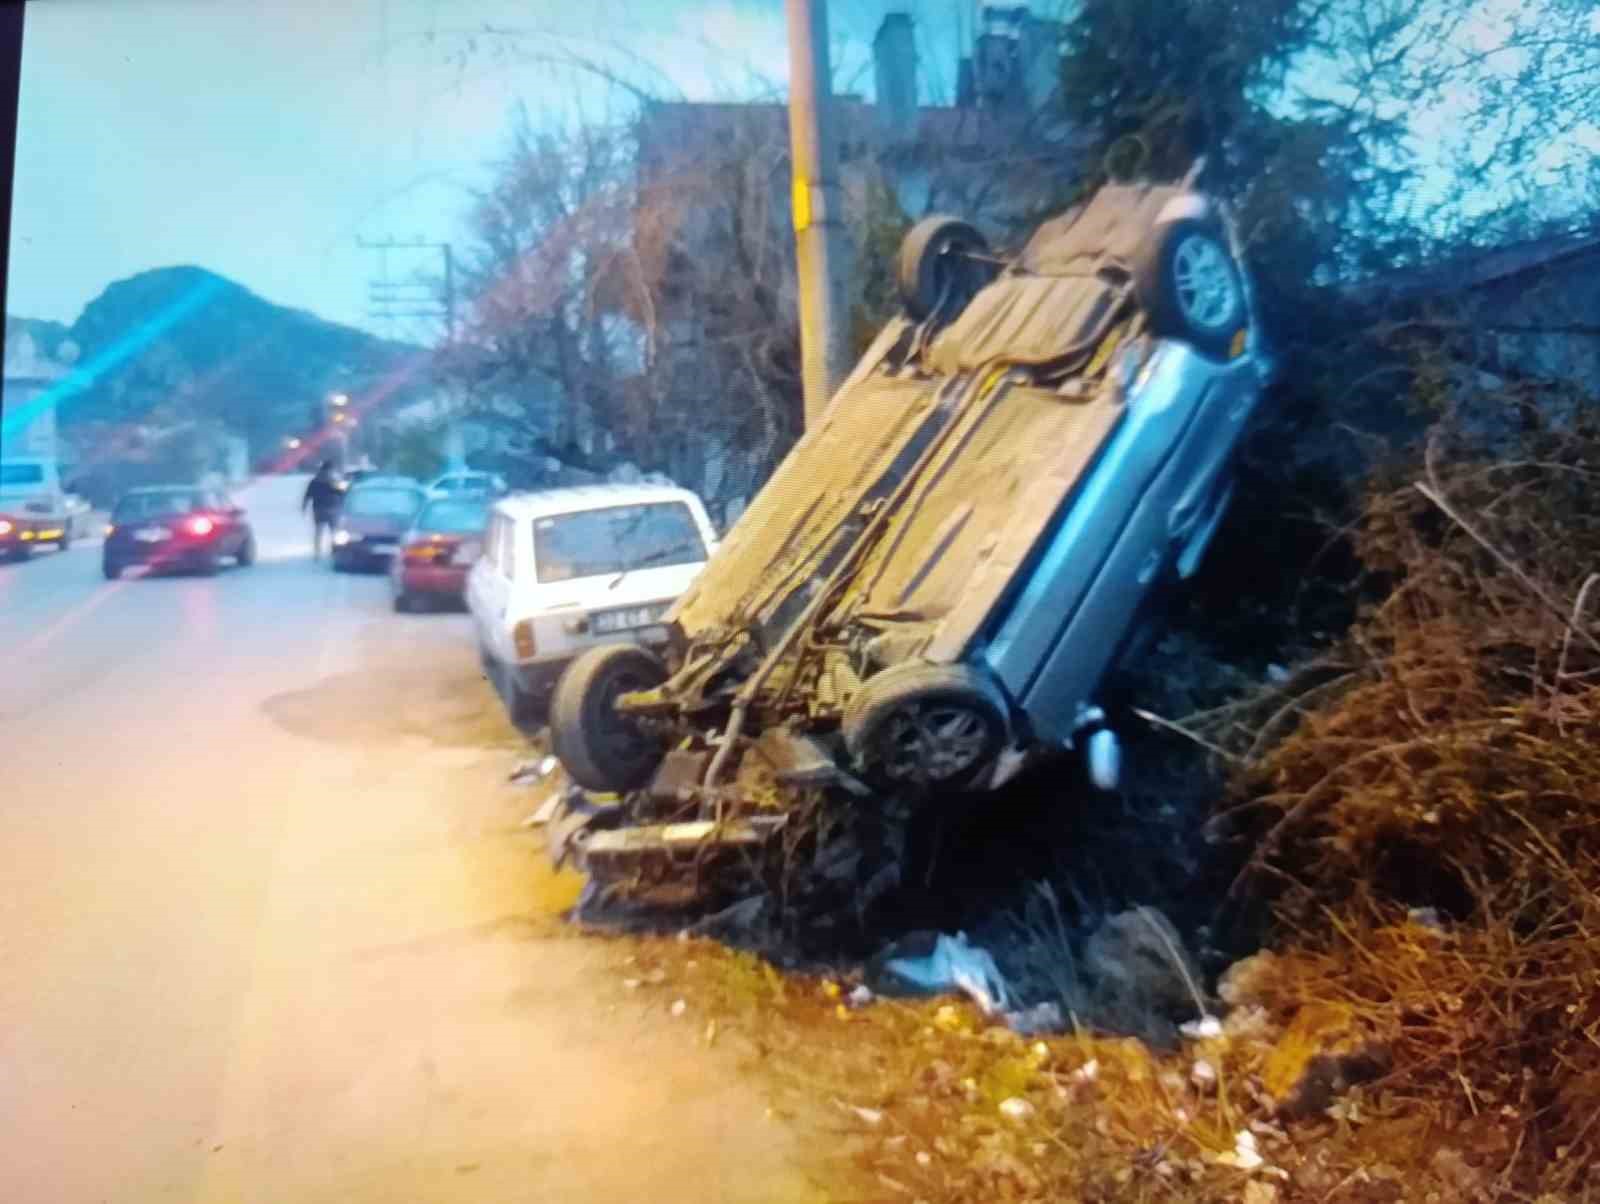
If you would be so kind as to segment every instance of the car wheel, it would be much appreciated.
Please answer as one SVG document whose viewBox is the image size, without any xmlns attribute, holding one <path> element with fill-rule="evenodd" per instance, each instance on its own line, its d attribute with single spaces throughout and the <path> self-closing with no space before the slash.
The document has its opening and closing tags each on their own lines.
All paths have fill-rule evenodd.
<svg viewBox="0 0 1600 1204">
<path fill-rule="evenodd" d="M 1247 319 L 1242 279 L 1222 236 L 1212 226 L 1191 218 L 1161 226 L 1135 274 L 1136 289 L 1155 333 L 1187 341 L 1209 354 L 1226 355 L 1233 339 L 1243 328 Z"/>
<path fill-rule="evenodd" d="M 936 215 L 920 220 L 904 237 L 897 257 L 896 278 L 901 301 L 912 318 L 921 321 L 942 310 L 948 317 L 958 313 L 992 274 L 991 264 L 972 256 L 988 255 L 987 241 L 972 225 L 955 217 Z"/>
<path fill-rule="evenodd" d="M 62 536 L 57 542 L 58 549 L 62 552 L 69 550 L 72 542 L 72 538 L 69 520 L 64 527 Z"/>
<path fill-rule="evenodd" d="M 237 565 L 242 568 L 249 567 L 255 563 L 257 552 L 256 543 L 252 534 L 246 537 L 237 554 L 236 559 Z"/>
<path fill-rule="evenodd" d="M 103 576 L 108 580 L 116 580 L 120 577 L 122 570 L 122 566 L 110 560 L 103 560 L 102 565 Z"/>
<path fill-rule="evenodd" d="M 846 707 L 841 728 L 846 747 L 860 776 L 886 789 L 953 790 L 971 787 L 996 759 L 1006 738 L 1005 706 L 997 690 L 970 668 L 913 663 L 893 667 L 868 680 Z"/>
<path fill-rule="evenodd" d="M 615 703 L 622 694 L 654 688 L 666 680 L 666 667 L 653 652 L 631 644 L 611 644 L 591 648 L 575 659 L 558 680 L 549 706 L 551 747 L 575 783 L 591 790 L 621 793 L 641 786 L 649 780 L 665 753 L 660 740 L 616 712 Z"/>
<path fill-rule="evenodd" d="M 196 572 L 202 576 L 216 576 L 220 570 L 220 561 L 216 554 L 212 553 L 204 556 L 196 564 Z"/>
<path fill-rule="evenodd" d="M 417 609 L 415 597 L 407 591 L 401 590 L 393 593 L 393 608 L 396 613 L 409 613 Z"/>
</svg>

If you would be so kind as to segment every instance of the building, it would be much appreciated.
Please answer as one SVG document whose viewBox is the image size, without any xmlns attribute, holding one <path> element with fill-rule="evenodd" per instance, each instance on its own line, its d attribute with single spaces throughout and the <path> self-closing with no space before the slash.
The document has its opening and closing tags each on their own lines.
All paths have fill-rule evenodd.
<svg viewBox="0 0 1600 1204">
<path fill-rule="evenodd" d="M 873 41 L 876 99 L 871 103 L 854 94 L 831 97 L 831 120 L 842 184 L 848 197 L 859 198 L 872 179 L 888 186 L 904 214 L 914 219 L 936 209 L 957 212 L 998 232 L 1033 217 L 1076 173 L 1076 144 L 1051 105 L 1058 89 L 1064 25 L 1035 17 L 1026 6 L 985 6 L 971 53 L 961 58 L 959 93 L 953 105 L 922 104 L 913 19 L 909 13 L 893 12 L 884 18 Z M 789 115 L 785 102 L 756 104 L 650 102 L 642 111 L 639 129 L 639 173 L 646 187 L 710 170 L 733 149 L 755 149 L 772 161 L 774 225 L 789 229 Z"/>
<path fill-rule="evenodd" d="M 34 457 L 56 459 L 61 455 L 57 436 L 56 403 L 50 390 L 70 372 L 70 364 L 76 357 L 76 349 L 70 342 L 58 348 L 59 358 L 44 354 L 33 336 L 25 331 L 20 331 L 5 340 L 2 390 L 0 394 L 0 454 L 9 457 Z"/>
<path fill-rule="evenodd" d="M 1514 242 L 1495 248 L 1462 254 L 1418 268 L 1396 271 L 1364 282 L 1350 292 L 1360 302 L 1415 317 L 1430 311 L 1472 340 L 1461 351 L 1475 364 L 1496 375 L 1575 383 L 1600 397 L 1600 231 L 1593 228 Z"/>
<path fill-rule="evenodd" d="M 669 414 L 652 436 L 652 453 L 668 473 L 716 504 L 745 496 L 759 484 L 796 431 L 772 415 L 799 397 L 798 366 L 793 353 L 797 289 L 791 201 L 790 126 L 786 102 L 752 104 L 657 102 L 645 105 L 637 126 L 639 199 L 631 233 L 638 266 L 651 288 L 649 309 L 628 312 L 649 348 L 647 393 L 655 414 Z M 989 8 L 963 74 L 970 84 L 951 104 L 924 104 L 913 19 L 902 11 L 885 16 L 873 41 L 876 100 L 840 94 L 829 101 L 848 247 L 859 304 L 856 318 L 883 312 L 888 298 L 863 290 L 883 287 L 904 225 L 933 212 L 955 213 L 975 223 L 998 244 L 1009 242 L 1065 201 L 1079 179 L 1079 148 L 1052 104 L 1060 68 L 1062 26 L 1033 18 L 1026 8 Z M 761 346 L 727 350 L 752 330 L 769 332 Z M 766 364 L 764 379 L 748 364 L 754 358 Z M 794 375 L 792 390 L 782 384 L 786 370 Z"/>
</svg>

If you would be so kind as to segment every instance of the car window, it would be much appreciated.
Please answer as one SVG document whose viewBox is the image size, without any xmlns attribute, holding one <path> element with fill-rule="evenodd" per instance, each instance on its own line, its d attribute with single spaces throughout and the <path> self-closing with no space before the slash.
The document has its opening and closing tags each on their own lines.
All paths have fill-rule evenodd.
<svg viewBox="0 0 1600 1204">
<path fill-rule="evenodd" d="M 502 544 L 499 564 L 507 580 L 516 580 L 516 558 L 515 549 L 516 523 L 508 518 L 502 523 Z"/>
<path fill-rule="evenodd" d="M 415 490 L 374 486 L 364 486 L 353 489 L 347 496 L 344 508 L 347 514 L 371 517 L 407 518 L 416 513 L 419 505 L 419 498 Z"/>
<path fill-rule="evenodd" d="M 164 492 L 129 495 L 120 501 L 113 512 L 113 522 L 124 522 L 183 513 L 203 506 L 202 496 L 192 491 L 164 491 Z"/>
<path fill-rule="evenodd" d="M 498 568 L 500 556 L 499 544 L 501 527 L 504 521 L 504 515 L 495 514 L 490 517 L 486 530 L 484 547 L 481 561 L 493 568 Z"/>
<path fill-rule="evenodd" d="M 0 486 L 23 486 L 43 483 L 44 475 L 42 465 L 25 464 L 0 464 Z"/>
<path fill-rule="evenodd" d="M 552 582 L 636 569 L 697 563 L 706 559 L 705 545 L 688 507 L 680 501 L 609 507 L 541 518 L 534 523 L 535 557 L 539 582 Z"/>
<path fill-rule="evenodd" d="M 481 533 L 484 529 L 487 512 L 483 505 L 471 501 L 457 500 L 430 503 L 420 515 L 417 524 L 421 530 L 449 534 L 462 534 Z"/>
</svg>

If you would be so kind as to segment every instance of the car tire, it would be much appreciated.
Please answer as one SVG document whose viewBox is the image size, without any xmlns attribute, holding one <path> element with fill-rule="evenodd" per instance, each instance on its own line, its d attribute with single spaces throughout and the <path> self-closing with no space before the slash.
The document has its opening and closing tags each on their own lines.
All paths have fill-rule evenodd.
<svg viewBox="0 0 1600 1204">
<path fill-rule="evenodd" d="M 218 557 L 214 552 L 201 558 L 196 565 L 196 571 L 199 575 L 208 577 L 217 575 L 220 571 L 220 562 Z"/>
<path fill-rule="evenodd" d="M 1232 342 L 1248 321 L 1242 277 L 1218 228 L 1196 219 L 1183 219 L 1160 226 L 1135 270 L 1135 288 L 1155 334 L 1182 340 L 1211 355 L 1227 356 Z"/>
<path fill-rule="evenodd" d="M 114 581 L 120 578 L 122 571 L 122 566 L 110 560 L 103 560 L 102 565 L 102 571 L 105 579 Z"/>
<path fill-rule="evenodd" d="M 845 707 L 841 730 L 856 773 L 885 790 L 950 791 L 972 787 L 992 765 L 1006 742 L 1006 705 L 997 688 L 969 667 L 911 663 L 894 666 L 869 679 Z"/>
<path fill-rule="evenodd" d="M 69 550 L 72 542 L 71 525 L 70 518 L 64 523 L 63 533 L 61 537 L 57 542 L 58 551 L 65 552 Z"/>
<path fill-rule="evenodd" d="M 417 609 L 415 596 L 407 591 L 401 590 L 393 593 L 393 608 L 396 613 L 411 613 Z"/>
<path fill-rule="evenodd" d="M 902 240 L 896 263 L 896 281 L 902 304 L 912 318 L 921 322 L 943 307 L 948 318 L 959 312 L 992 273 L 990 265 L 967 256 L 988 254 L 987 242 L 978 230 L 964 220 L 944 215 L 926 217 L 914 225 Z"/>
<path fill-rule="evenodd" d="M 237 554 L 236 561 L 237 567 L 246 568 L 252 566 L 255 562 L 257 554 L 256 543 L 252 534 L 246 537 Z"/>
<path fill-rule="evenodd" d="M 551 748 L 575 783 L 593 791 L 621 793 L 643 786 L 655 772 L 666 751 L 661 742 L 615 712 L 614 701 L 623 693 L 654 688 L 666 680 L 667 671 L 661 660 L 649 650 L 632 644 L 607 644 L 588 649 L 570 664 L 556 684 L 549 706 Z"/>
</svg>

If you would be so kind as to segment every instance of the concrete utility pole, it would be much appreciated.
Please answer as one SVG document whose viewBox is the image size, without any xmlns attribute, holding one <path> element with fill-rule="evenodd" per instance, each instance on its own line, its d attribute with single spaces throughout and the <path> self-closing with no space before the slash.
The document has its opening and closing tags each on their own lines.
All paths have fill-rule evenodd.
<svg viewBox="0 0 1600 1204">
<path fill-rule="evenodd" d="M 801 348 L 806 425 L 813 427 L 849 371 L 847 253 L 842 226 L 842 194 L 837 181 L 837 151 L 832 129 L 826 0 L 785 0 L 789 37 L 791 151 L 793 167 L 792 204 L 797 243 Z"/>
</svg>

